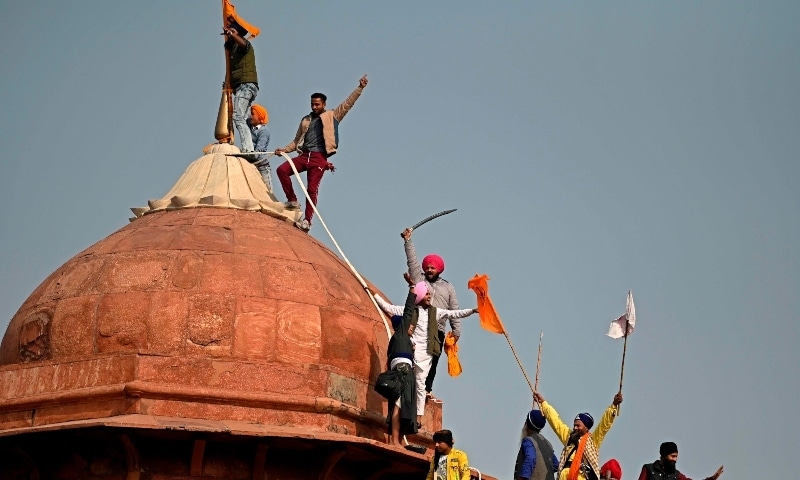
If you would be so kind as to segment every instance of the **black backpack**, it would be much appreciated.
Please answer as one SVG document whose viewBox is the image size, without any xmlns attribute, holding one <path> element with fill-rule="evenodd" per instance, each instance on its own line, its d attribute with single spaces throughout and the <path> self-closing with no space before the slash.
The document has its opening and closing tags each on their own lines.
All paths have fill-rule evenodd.
<svg viewBox="0 0 800 480">
<path fill-rule="evenodd" d="M 375 383 L 374 390 L 388 400 L 393 401 L 400 397 L 404 383 L 403 373 L 396 370 L 389 370 L 378 375 Z"/>
</svg>

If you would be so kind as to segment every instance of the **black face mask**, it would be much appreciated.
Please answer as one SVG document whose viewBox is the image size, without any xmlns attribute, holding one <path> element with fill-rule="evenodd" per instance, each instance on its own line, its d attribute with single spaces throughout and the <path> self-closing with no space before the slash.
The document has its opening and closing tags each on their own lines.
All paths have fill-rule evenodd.
<svg viewBox="0 0 800 480">
<path fill-rule="evenodd" d="M 665 472 L 668 473 L 674 473 L 676 469 L 676 462 L 671 460 L 666 459 L 662 459 L 661 462 Z"/>
</svg>

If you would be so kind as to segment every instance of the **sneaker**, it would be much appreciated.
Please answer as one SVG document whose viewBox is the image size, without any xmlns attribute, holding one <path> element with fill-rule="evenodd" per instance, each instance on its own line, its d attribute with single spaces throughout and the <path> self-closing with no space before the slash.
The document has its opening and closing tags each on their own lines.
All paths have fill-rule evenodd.
<svg viewBox="0 0 800 480">
<path fill-rule="evenodd" d="M 301 220 L 296 222 L 295 221 L 294 226 L 305 232 L 309 231 L 311 227 L 310 223 L 305 219 Z"/>
<path fill-rule="evenodd" d="M 288 210 L 299 210 L 300 207 L 299 202 L 295 201 L 288 201 L 284 203 L 284 208 Z"/>
<path fill-rule="evenodd" d="M 424 454 L 426 451 L 426 447 L 422 445 L 412 444 L 407 444 L 403 447 L 406 449 L 414 452 L 420 454 Z"/>
</svg>

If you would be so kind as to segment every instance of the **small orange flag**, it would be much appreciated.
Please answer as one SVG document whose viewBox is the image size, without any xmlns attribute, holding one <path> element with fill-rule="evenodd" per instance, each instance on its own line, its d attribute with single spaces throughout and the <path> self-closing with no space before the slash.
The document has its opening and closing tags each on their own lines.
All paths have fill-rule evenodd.
<svg viewBox="0 0 800 480">
<path fill-rule="evenodd" d="M 479 314 L 481 327 L 490 332 L 502 334 L 505 333 L 503 324 L 499 317 L 488 293 L 488 275 L 480 275 L 476 274 L 468 283 L 468 288 L 474 291 L 477 296 L 477 303 Z"/>
<path fill-rule="evenodd" d="M 462 372 L 462 368 L 457 354 L 459 346 L 456 343 L 456 337 L 450 332 L 448 332 L 444 342 L 444 351 L 448 358 L 448 374 L 452 377 L 459 376 Z"/>
<path fill-rule="evenodd" d="M 260 32 L 259 28 L 249 23 L 243 19 L 236 13 L 235 6 L 231 4 L 229 0 L 223 0 L 223 21 L 227 21 L 228 17 L 233 17 L 235 21 L 249 33 L 249 38 L 253 38 L 257 36 Z"/>
</svg>

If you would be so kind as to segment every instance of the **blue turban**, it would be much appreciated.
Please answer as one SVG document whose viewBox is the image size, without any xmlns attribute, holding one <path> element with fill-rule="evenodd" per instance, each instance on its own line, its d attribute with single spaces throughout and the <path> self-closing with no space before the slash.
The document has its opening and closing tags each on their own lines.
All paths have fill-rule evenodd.
<svg viewBox="0 0 800 480">
<path fill-rule="evenodd" d="M 401 324 L 403 317 L 399 315 L 394 315 L 391 317 L 392 329 L 397 330 Z"/>
<path fill-rule="evenodd" d="M 594 420 L 592 416 L 588 413 L 584 412 L 585 413 L 580 413 L 576 416 L 575 420 L 579 420 L 584 424 L 587 429 L 587 430 L 591 429 L 594 423 Z"/>
<path fill-rule="evenodd" d="M 526 422 L 529 427 L 536 430 L 540 430 L 545 427 L 546 422 L 545 418 L 542 413 L 538 410 L 531 410 L 526 418 Z"/>
</svg>

